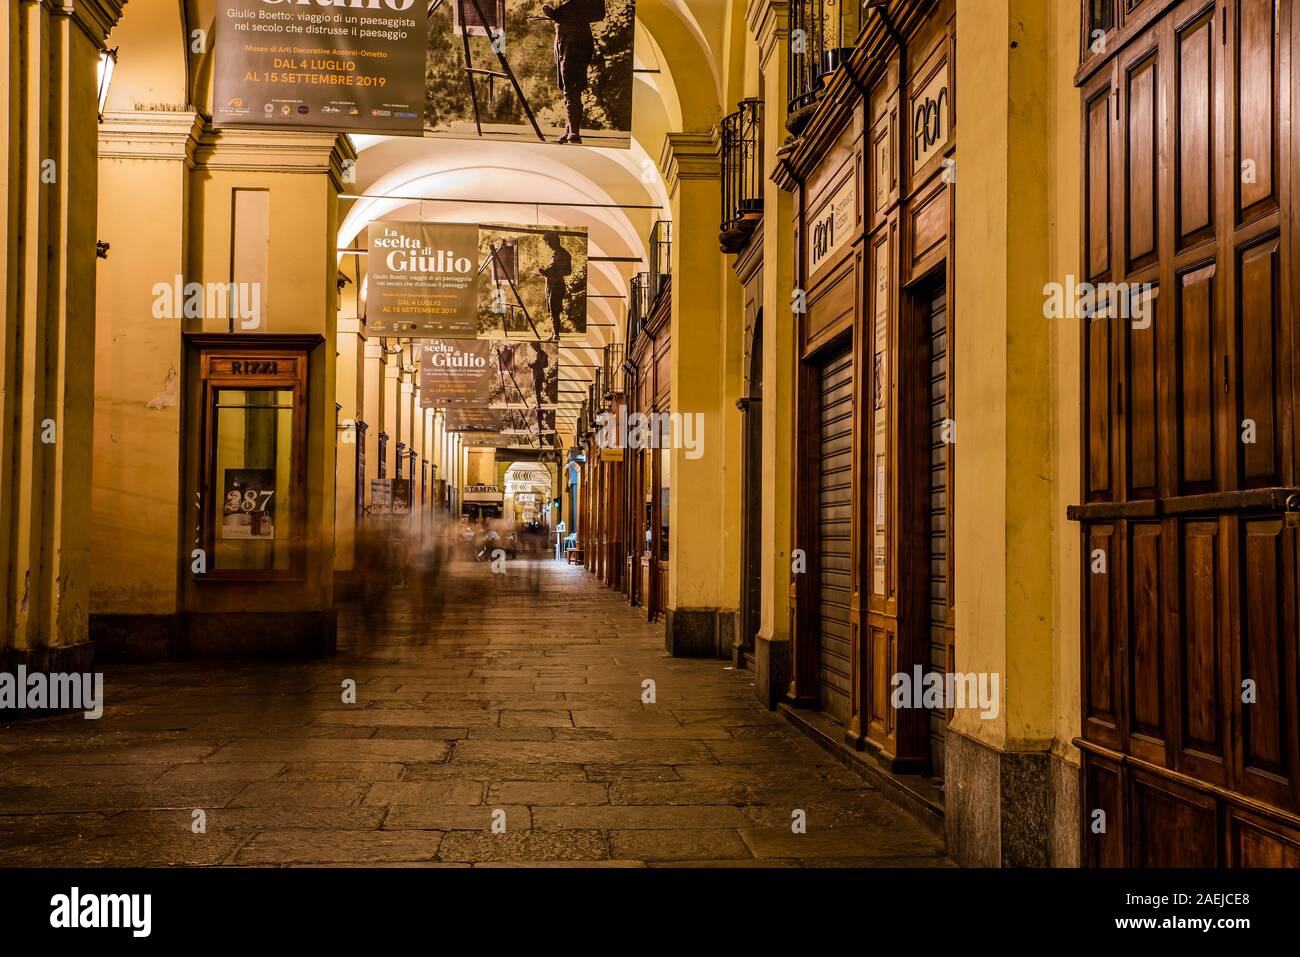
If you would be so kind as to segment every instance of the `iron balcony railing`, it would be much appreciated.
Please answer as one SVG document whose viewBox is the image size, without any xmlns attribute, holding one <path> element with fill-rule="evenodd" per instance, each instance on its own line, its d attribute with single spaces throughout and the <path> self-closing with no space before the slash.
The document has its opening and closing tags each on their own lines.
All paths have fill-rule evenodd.
<svg viewBox="0 0 1300 957">
<path fill-rule="evenodd" d="M 671 221 L 658 219 L 655 223 L 648 240 L 650 265 L 649 276 L 649 294 L 651 308 L 657 302 L 667 288 L 671 273 L 671 246 L 672 240 Z"/>
<path fill-rule="evenodd" d="M 589 413 L 593 418 L 603 409 L 605 404 L 604 400 L 605 392 L 603 377 L 604 370 L 598 365 L 594 371 L 593 381 L 589 384 L 587 402 Z"/>
<path fill-rule="evenodd" d="M 762 132 L 762 102 L 752 98 L 740 101 L 737 110 L 724 118 L 721 125 L 722 179 L 720 227 L 720 242 L 725 252 L 738 252 L 761 218 L 763 209 Z"/>
<path fill-rule="evenodd" d="M 788 78 L 790 98 L 787 124 L 794 131 L 801 127 L 817 98 L 835 71 L 851 53 L 861 21 L 861 0 L 793 0 L 790 4 Z"/>
<path fill-rule="evenodd" d="M 627 345 L 630 349 L 639 336 L 648 316 L 648 296 L 649 276 L 648 272 L 642 271 L 632 277 L 629 288 Z"/>
<path fill-rule="evenodd" d="M 625 387 L 624 366 L 625 349 L 623 343 L 611 343 L 604 346 L 603 361 L 603 372 L 606 395 L 616 395 L 622 393 Z"/>
</svg>

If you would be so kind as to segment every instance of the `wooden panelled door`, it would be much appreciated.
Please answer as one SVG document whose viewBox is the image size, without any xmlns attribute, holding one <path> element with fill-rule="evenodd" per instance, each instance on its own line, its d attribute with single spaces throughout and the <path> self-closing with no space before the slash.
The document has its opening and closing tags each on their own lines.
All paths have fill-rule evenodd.
<svg viewBox="0 0 1300 957">
<path fill-rule="evenodd" d="M 1133 866 L 1300 865 L 1300 711 L 1297 706 L 1297 534 L 1300 518 L 1295 456 L 1296 236 L 1292 217 L 1296 171 L 1294 0 L 1124 0 L 1112 9 L 1109 52 L 1085 51 L 1083 70 L 1084 276 L 1110 304 L 1109 315 L 1083 319 L 1083 505 L 1071 510 L 1083 531 L 1082 738 L 1084 757 L 1083 843 L 1087 864 Z"/>
</svg>

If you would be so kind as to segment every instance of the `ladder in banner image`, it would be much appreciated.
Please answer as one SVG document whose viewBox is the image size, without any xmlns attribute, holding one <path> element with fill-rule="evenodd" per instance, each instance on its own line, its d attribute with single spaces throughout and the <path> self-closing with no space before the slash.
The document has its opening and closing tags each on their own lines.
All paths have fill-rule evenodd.
<svg viewBox="0 0 1300 957">
<path fill-rule="evenodd" d="M 480 137 L 483 133 L 479 104 L 474 83 L 474 76 L 487 76 L 490 83 L 493 78 L 508 79 L 539 141 L 546 142 L 532 109 L 526 98 L 511 66 L 492 31 L 480 0 L 468 0 L 488 34 L 492 39 L 491 46 L 500 66 L 500 70 L 481 68 L 475 66 L 469 40 L 470 32 L 466 19 L 466 0 L 454 0 L 457 8 L 457 19 L 460 25 L 465 65 L 466 81 L 471 100 L 477 132 Z M 430 16 L 442 4 L 444 0 L 432 0 L 428 9 Z"/>
</svg>

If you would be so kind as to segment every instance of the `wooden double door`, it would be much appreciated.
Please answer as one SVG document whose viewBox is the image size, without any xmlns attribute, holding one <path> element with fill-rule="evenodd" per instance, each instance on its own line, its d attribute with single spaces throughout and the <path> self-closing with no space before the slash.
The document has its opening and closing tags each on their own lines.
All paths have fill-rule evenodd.
<svg viewBox="0 0 1300 957">
<path fill-rule="evenodd" d="M 1070 510 L 1082 528 L 1082 828 L 1085 863 L 1096 865 L 1165 866 L 1300 865 L 1300 711 L 1297 706 L 1297 533 L 1300 527 L 1294 436 L 1296 396 L 1296 227 L 1290 211 L 1297 186 L 1294 0 L 1126 0 L 1110 23 L 1110 54 L 1085 53 L 1082 81 L 1084 275 L 1103 307 L 1083 319 L 1083 504 Z"/>
</svg>

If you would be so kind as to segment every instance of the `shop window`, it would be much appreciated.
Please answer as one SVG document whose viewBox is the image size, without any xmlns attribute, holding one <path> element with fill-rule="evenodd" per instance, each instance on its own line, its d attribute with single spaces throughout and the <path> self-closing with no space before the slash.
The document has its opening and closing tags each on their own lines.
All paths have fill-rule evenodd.
<svg viewBox="0 0 1300 957">
<path fill-rule="evenodd" d="M 653 474 L 653 463 L 652 452 L 640 449 L 637 453 L 642 463 L 641 489 L 643 494 L 644 542 L 643 552 L 647 557 L 653 554 L 654 481 Z"/>
<path fill-rule="evenodd" d="M 199 490 L 206 568 L 200 578 L 291 578 L 303 575 L 303 531 L 305 496 L 306 388 L 307 348 L 301 350 L 204 348 L 200 356 L 203 401 L 202 454 Z"/>
<path fill-rule="evenodd" d="M 659 519 L 660 530 L 659 541 L 659 561 L 669 561 L 669 510 L 671 483 L 671 449 L 664 448 L 660 450 L 661 457 Z"/>
<path fill-rule="evenodd" d="M 1115 13 L 1114 0 L 1089 0 L 1089 33 L 1096 31 L 1107 32 L 1115 26 Z"/>
</svg>

